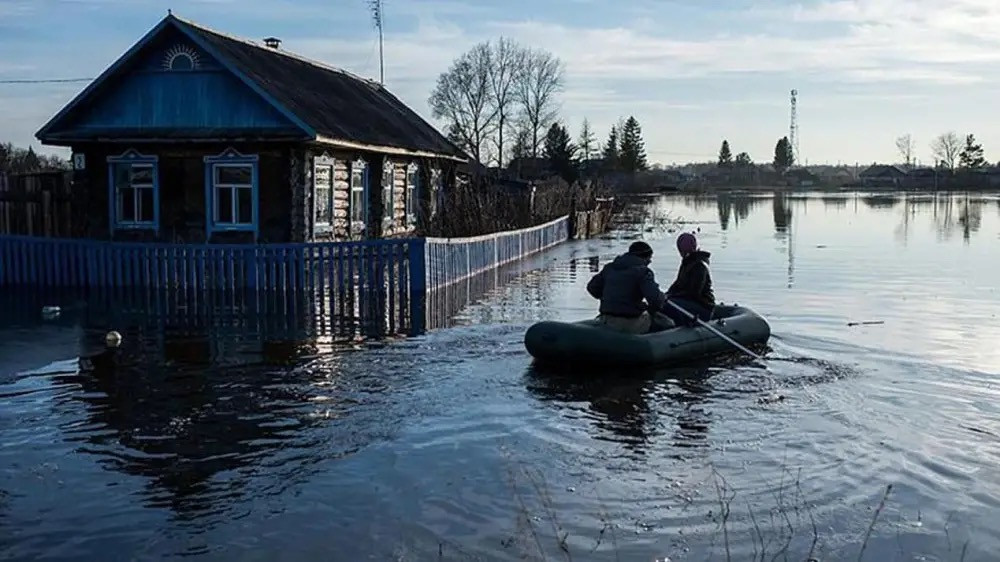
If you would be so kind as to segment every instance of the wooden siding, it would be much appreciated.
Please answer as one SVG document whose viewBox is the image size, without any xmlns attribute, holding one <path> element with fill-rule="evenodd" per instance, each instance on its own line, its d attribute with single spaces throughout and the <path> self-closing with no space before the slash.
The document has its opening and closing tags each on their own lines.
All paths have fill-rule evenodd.
<svg viewBox="0 0 1000 562">
<path fill-rule="evenodd" d="M 84 171 L 76 173 L 75 188 L 85 195 L 79 199 L 80 234 L 88 238 L 124 241 L 155 241 L 189 243 L 201 243 L 206 241 L 205 157 L 218 155 L 231 145 L 198 146 L 194 148 L 171 145 L 138 145 L 120 146 L 95 144 L 75 147 L 74 151 L 85 155 L 87 165 Z M 160 220 L 159 234 L 146 229 L 109 231 L 109 191 L 107 157 L 118 155 L 132 147 L 141 153 L 158 157 Z M 238 151 L 247 155 L 259 155 L 259 242 L 291 242 L 292 195 L 290 189 L 289 163 L 291 159 L 289 148 L 260 145 L 232 145 Z M 253 243 L 253 232 L 215 232 L 211 242 Z"/>
<path fill-rule="evenodd" d="M 106 85 L 103 93 L 90 107 L 81 107 L 68 133 L 91 130 L 184 129 L 202 129 L 216 136 L 225 129 L 248 130 L 294 129 L 294 125 L 277 110 L 221 66 L 217 61 L 172 30 L 146 49 L 144 55 L 125 76 Z M 172 70 L 164 65 L 179 55 L 195 62 L 194 69 Z"/>
<path fill-rule="evenodd" d="M 332 234 L 335 239 L 351 239 L 349 212 L 350 190 L 350 167 L 347 159 L 341 158 L 334 161 L 333 194 L 334 217 Z"/>
</svg>

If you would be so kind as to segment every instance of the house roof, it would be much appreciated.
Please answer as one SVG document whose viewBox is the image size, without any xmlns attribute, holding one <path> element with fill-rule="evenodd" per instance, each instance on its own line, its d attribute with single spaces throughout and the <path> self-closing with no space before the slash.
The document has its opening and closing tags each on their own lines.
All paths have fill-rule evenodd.
<svg viewBox="0 0 1000 562">
<path fill-rule="evenodd" d="M 873 177 L 894 176 L 898 177 L 907 175 L 904 171 L 895 166 L 889 165 L 873 165 L 861 172 L 860 177 Z"/>
<path fill-rule="evenodd" d="M 57 138 L 52 132 L 71 111 L 96 92 L 101 83 L 124 70 L 125 62 L 134 56 L 167 26 L 173 26 L 210 54 L 264 99 L 301 128 L 308 139 L 335 146 L 419 155 L 444 156 L 467 162 L 469 157 L 435 128 L 380 84 L 293 53 L 222 33 L 170 14 L 38 132 L 38 139 Z"/>
</svg>

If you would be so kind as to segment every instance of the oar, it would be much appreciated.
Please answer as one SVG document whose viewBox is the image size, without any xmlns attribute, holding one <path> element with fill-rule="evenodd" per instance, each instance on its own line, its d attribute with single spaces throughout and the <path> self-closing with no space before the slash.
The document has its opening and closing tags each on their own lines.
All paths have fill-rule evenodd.
<svg viewBox="0 0 1000 562">
<path fill-rule="evenodd" d="M 666 302 L 689 318 L 695 320 L 701 325 L 705 327 L 726 341 L 763 364 L 767 367 L 762 357 L 735 341 L 695 315 L 668 299 Z"/>
</svg>

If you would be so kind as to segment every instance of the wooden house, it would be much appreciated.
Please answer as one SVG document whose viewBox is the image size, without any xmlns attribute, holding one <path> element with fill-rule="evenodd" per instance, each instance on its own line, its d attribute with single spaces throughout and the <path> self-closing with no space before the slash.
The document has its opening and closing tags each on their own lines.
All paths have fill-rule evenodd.
<svg viewBox="0 0 1000 562">
<path fill-rule="evenodd" d="M 884 165 L 874 164 L 859 174 L 859 179 L 863 187 L 898 187 L 906 176 L 906 172 L 893 165 Z"/>
<path fill-rule="evenodd" d="M 389 237 L 411 234 L 437 210 L 440 194 L 456 182 L 456 166 L 468 161 L 468 155 L 378 83 L 283 50 L 278 39 L 268 38 L 261 44 L 223 34 L 169 14 L 40 129 L 36 136 L 45 144 L 71 147 L 74 170 L 74 192 L 82 222 L 78 235 L 98 239 L 182 242 L 301 242 Z"/>
</svg>

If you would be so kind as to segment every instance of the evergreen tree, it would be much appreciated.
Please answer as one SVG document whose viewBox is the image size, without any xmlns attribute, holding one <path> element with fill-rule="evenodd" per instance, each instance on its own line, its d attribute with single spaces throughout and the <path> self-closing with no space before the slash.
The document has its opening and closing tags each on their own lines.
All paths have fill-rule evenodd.
<svg viewBox="0 0 1000 562">
<path fill-rule="evenodd" d="M 787 136 L 781 138 L 776 144 L 773 164 L 776 172 L 783 173 L 794 165 L 794 159 L 791 146 Z"/>
<path fill-rule="evenodd" d="M 618 132 L 616 127 L 612 125 L 608 138 L 604 147 L 602 156 L 606 168 L 611 171 L 616 171 L 620 169 L 620 157 L 618 137 Z"/>
<path fill-rule="evenodd" d="M 548 130 L 544 140 L 544 155 L 549 161 L 551 168 L 570 185 L 576 181 L 578 173 L 575 157 L 577 148 L 571 143 L 569 134 L 566 128 L 557 123 L 553 123 Z"/>
<path fill-rule="evenodd" d="M 597 140 L 587 118 L 584 118 L 582 125 L 580 136 L 578 141 L 578 145 L 580 152 L 580 157 L 584 160 L 590 160 L 597 147 Z"/>
<path fill-rule="evenodd" d="M 735 163 L 736 166 L 741 168 L 744 167 L 748 167 L 753 165 L 750 155 L 746 152 L 741 152 L 736 156 Z"/>
<path fill-rule="evenodd" d="M 724 140 L 722 143 L 718 159 L 718 166 L 724 168 L 728 168 L 732 167 L 732 155 L 730 147 L 728 140 Z"/>
<path fill-rule="evenodd" d="M 527 157 L 531 155 L 531 133 L 527 129 L 522 127 L 516 131 L 513 145 L 511 149 L 511 159 L 518 159 Z"/>
<path fill-rule="evenodd" d="M 959 162 L 960 168 L 970 170 L 976 170 L 986 166 L 986 161 L 984 155 L 984 151 L 981 145 L 976 143 L 974 135 L 968 134 L 966 138 L 965 146 L 962 150 L 959 156 Z"/>
<path fill-rule="evenodd" d="M 625 172 L 633 173 L 648 169 L 647 160 L 640 125 L 634 116 L 630 116 L 624 125 L 620 146 L 620 153 L 621 167 Z"/>
</svg>

